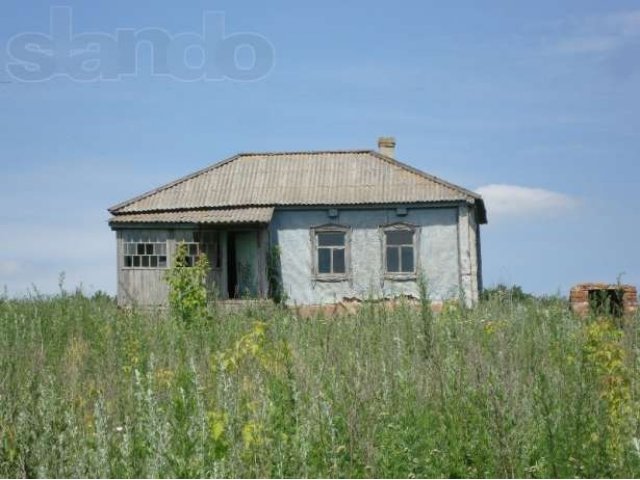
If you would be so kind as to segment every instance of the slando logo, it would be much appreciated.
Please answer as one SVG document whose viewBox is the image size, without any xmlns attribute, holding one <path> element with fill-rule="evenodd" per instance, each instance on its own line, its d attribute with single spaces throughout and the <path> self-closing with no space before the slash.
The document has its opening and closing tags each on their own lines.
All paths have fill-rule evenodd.
<svg viewBox="0 0 640 480">
<path fill-rule="evenodd" d="M 6 72 L 15 80 L 25 82 L 43 82 L 58 76 L 84 82 L 120 79 L 124 76 L 138 76 L 139 48 L 146 46 L 151 48 L 151 75 L 168 77 L 181 81 L 218 81 L 222 80 L 253 81 L 263 78 L 272 71 L 275 61 L 275 48 L 264 36 L 252 32 L 226 33 L 224 12 L 204 12 L 202 33 L 187 32 L 172 35 L 162 28 L 117 29 L 113 35 L 102 32 L 73 33 L 72 8 L 57 6 L 50 9 L 50 33 L 24 32 L 10 38 L 6 46 L 9 61 L 5 65 Z M 241 62 L 241 57 L 249 60 Z"/>
</svg>

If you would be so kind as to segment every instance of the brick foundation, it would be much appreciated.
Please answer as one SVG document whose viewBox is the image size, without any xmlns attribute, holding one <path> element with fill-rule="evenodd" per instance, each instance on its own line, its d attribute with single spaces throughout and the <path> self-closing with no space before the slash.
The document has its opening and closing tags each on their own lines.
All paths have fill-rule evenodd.
<svg viewBox="0 0 640 480">
<path fill-rule="evenodd" d="M 351 298 L 344 298 L 341 302 L 332 304 L 320 305 L 297 306 L 293 308 L 297 315 L 303 318 L 309 318 L 320 314 L 326 316 L 335 316 L 355 314 L 362 308 L 365 302 L 359 299 Z M 372 302 L 389 310 L 394 310 L 402 306 L 408 306 L 416 309 L 420 308 L 420 300 L 414 297 L 404 297 L 400 298 L 385 299 Z M 443 308 L 443 302 L 439 301 L 430 301 L 431 310 L 435 313 L 440 313 Z"/>
</svg>

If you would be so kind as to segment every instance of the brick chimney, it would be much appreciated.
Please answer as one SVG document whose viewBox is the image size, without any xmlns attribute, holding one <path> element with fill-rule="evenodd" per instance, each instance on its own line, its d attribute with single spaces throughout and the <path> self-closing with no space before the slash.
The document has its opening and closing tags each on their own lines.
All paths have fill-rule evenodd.
<svg viewBox="0 0 640 480">
<path fill-rule="evenodd" d="M 394 137 L 379 137 L 378 142 L 378 147 L 379 153 L 392 158 L 395 158 L 395 151 L 396 141 Z"/>
</svg>

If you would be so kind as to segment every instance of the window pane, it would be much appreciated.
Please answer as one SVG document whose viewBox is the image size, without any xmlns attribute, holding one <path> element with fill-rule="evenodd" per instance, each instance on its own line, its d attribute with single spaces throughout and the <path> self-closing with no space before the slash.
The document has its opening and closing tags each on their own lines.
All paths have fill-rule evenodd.
<svg viewBox="0 0 640 480">
<path fill-rule="evenodd" d="M 185 259 L 185 266 L 190 267 L 194 266 L 193 265 L 193 257 L 189 256 L 186 256 Z"/>
<path fill-rule="evenodd" d="M 387 247 L 386 252 L 386 264 L 387 272 L 399 272 L 399 252 L 397 247 Z"/>
<path fill-rule="evenodd" d="M 406 246 L 401 248 L 402 272 L 407 272 L 411 273 L 414 272 L 414 252 L 413 247 L 408 247 Z"/>
<path fill-rule="evenodd" d="M 323 232 L 317 234 L 318 240 L 318 246 L 344 246 L 345 236 L 344 232 Z"/>
<path fill-rule="evenodd" d="M 387 245 L 413 245 L 413 232 L 408 230 L 400 230 L 398 231 L 387 231 L 386 234 Z"/>
<path fill-rule="evenodd" d="M 345 273 L 345 249 L 333 249 L 333 273 Z"/>
<path fill-rule="evenodd" d="M 318 273 L 331 273 L 331 265 L 330 267 L 331 259 L 331 250 L 324 248 L 318 248 Z"/>
<path fill-rule="evenodd" d="M 198 253 L 198 246 L 195 244 L 190 244 L 189 247 L 189 255 L 196 256 Z"/>
<path fill-rule="evenodd" d="M 123 263 L 125 268 L 165 268 L 167 265 L 167 254 L 166 256 L 167 247 L 166 242 L 160 242 L 155 239 L 151 239 L 151 241 L 147 241 L 146 236 L 139 241 L 135 242 L 125 242 L 123 245 Z"/>
</svg>

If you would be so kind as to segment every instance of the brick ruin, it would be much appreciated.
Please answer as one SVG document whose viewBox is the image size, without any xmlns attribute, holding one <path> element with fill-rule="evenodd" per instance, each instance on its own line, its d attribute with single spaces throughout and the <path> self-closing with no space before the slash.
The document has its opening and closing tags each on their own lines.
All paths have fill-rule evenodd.
<svg viewBox="0 0 640 480">
<path fill-rule="evenodd" d="M 634 315 L 638 308 L 638 300 L 636 287 L 629 285 L 610 284 L 598 283 L 586 283 L 577 285 L 571 289 L 570 296 L 571 307 L 574 313 L 584 316 L 591 312 L 612 315 L 617 317 Z"/>
</svg>

